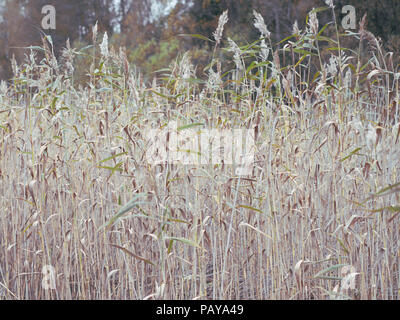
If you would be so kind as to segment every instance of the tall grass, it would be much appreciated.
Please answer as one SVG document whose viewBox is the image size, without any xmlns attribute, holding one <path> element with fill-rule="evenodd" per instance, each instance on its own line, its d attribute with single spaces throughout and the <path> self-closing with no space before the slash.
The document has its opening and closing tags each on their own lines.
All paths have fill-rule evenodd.
<svg viewBox="0 0 400 320">
<path fill-rule="evenodd" d="M 202 81 L 186 53 L 149 85 L 128 64 L 124 50 L 109 49 L 106 37 L 93 56 L 86 87 L 74 87 L 74 58 L 91 53 L 91 47 L 76 51 L 67 44 L 62 60 L 54 58 L 51 38 L 44 38 L 42 48 L 32 47 L 25 63 L 19 66 L 13 59 L 14 78 L 11 83 L 1 82 L 0 90 L 0 298 L 5 299 L 399 299 L 399 190 L 400 157 L 399 138 L 399 73 L 389 54 L 384 53 L 378 40 L 364 28 L 365 18 L 358 33 L 337 34 L 337 40 L 324 36 L 330 25 L 318 28 L 317 9 L 310 14 L 304 32 L 295 27 L 293 36 L 273 45 L 261 16 L 255 14 L 255 26 L 261 31 L 261 39 L 241 47 L 229 39 L 227 48 L 223 48 L 222 33 L 227 16 L 222 17 L 215 38 L 214 56 L 206 71 L 208 78 Z M 182 126 L 201 123 L 208 128 L 253 128 L 256 134 L 256 160 L 250 176 L 237 176 L 233 165 L 201 165 L 147 164 L 144 156 L 149 147 L 144 130 L 150 126 L 161 129 L 172 120 Z M 45 290 L 43 266 L 54 266 L 55 287 Z M 361 44 L 358 52 L 339 46 L 339 37 L 352 38 Z M 342 279 L 354 280 L 354 285 L 347 289 Z M 98 47 L 96 27 L 93 46 Z M 321 58 L 331 52 L 330 62 Z M 221 60 L 229 53 L 233 61 Z M 44 56 L 40 62 L 36 53 Z"/>
</svg>

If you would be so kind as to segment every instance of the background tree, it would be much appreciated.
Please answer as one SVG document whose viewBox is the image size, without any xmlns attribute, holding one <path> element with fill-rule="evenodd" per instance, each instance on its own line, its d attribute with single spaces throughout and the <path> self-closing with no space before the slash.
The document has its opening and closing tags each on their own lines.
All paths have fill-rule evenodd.
<svg viewBox="0 0 400 320">
<path fill-rule="evenodd" d="M 305 29 L 305 16 L 314 7 L 327 6 L 323 0 L 177 0 L 173 2 L 166 0 L 14 0 L 0 0 L 0 78 L 5 79 L 10 77 L 10 59 L 14 54 L 20 63 L 26 52 L 22 47 L 33 45 L 41 45 L 41 38 L 44 33 L 52 37 L 56 55 L 60 54 L 66 40 L 70 39 L 71 45 L 80 48 L 91 44 L 92 27 L 98 21 L 99 36 L 107 30 L 112 45 L 126 47 L 130 63 L 140 66 L 143 73 L 150 75 L 156 70 L 168 66 L 180 52 L 190 51 L 195 64 L 201 69 L 209 60 L 213 44 L 196 38 L 177 36 L 181 34 L 202 34 L 210 39 L 217 26 L 219 17 L 224 10 L 229 10 L 229 21 L 225 28 L 225 34 L 240 44 L 252 42 L 260 36 L 253 25 L 252 9 L 257 10 L 264 18 L 273 40 L 276 43 L 290 34 L 293 24 L 297 20 L 300 28 Z M 345 5 L 350 4 L 355 6 L 357 15 L 357 23 L 366 12 L 368 15 L 368 29 L 382 39 L 386 49 L 394 52 L 398 57 L 400 45 L 400 26 L 397 18 L 400 13 L 400 2 L 396 0 L 334 0 L 338 25 L 342 19 L 341 8 Z M 41 12 L 43 5 L 52 4 L 57 11 L 57 30 L 42 30 L 41 23 L 43 16 Z M 332 19 L 330 11 L 318 13 L 321 27 Z M 325 30 L 325 34 L 335 36 L 335 29 L 331 26 Z M 176 7 L 171 7 L 172 2 Z"/>
</svg>

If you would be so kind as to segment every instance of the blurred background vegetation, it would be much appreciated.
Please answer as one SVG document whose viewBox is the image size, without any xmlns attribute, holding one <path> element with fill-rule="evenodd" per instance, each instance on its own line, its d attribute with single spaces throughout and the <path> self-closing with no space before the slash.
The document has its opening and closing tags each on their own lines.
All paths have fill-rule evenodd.
<svg viewBox="0 0 400 320">
<path fill-rule="evenodd" d="M 99 0 L 0 0 L 0 79 L 10 79 L 12 75 L 10 59 L 14 56 L 20 64 L 28 52 L 25 48 L 32 45 L 41 45 L 41 39 L 44 34 L 50 35 L 53 39 L 55 54 L 59 57 L 69 38 L 72 47 L 79 49 L 93 44 L 92 29 L 97 20 L 99 32 L 97 43 L 101 42 L 104 31 L 108 33 L 111 45 L 115 48 L 125 47 L 129 62 L 137 67 L 147 79 L 151 79 L 159 69 L 168 67 L 180 54 L 190 51 L 193 64 L 197 67 L 197 76 L 202 78 L 204 66 L 210 61 L 212 53 L 212 43 L 187 34 L 199 34 L 210 39 L 217 26 L 219 17 L 225 9 L 229 9 L 229 21 L 226 27 L 225 38 L 229 37 L 239 44 L 250 43 L 258 38 L 259 34 L 253 25 L 253 8 L 262 14 L 275 43 L 290 35 L 294 22 L 298 21 L 300 29 L 304 29 L 307 14 L 312 8 L 326 6 L 324 0 Z M 345 15 L 340 11 L 344 5 L 350 4 L 356 8 L 357 22 L 367 13 L 367 29 L 380 38 L 385 49 L 394 53 L 395 57 L 399 56 L 400 40 L 400 28 L 399 24 L 400 8 L 400 0 L 334 0 L 338 24 Z M 41 12 L 43 5 L 52 4 L 57 12 L 57 30 L 41 30 L 41 23 L 43 16 Z M 87 55 L 80 55 L 76 61 L 75 75 L 77 83 L 85 81 L 85 73 L 95 51 L 95 47 L 87 49 Z M 320 26 L 332 20 L 329 11 L 319 12 Z M 334 36 L 335 31 L 332 25 L 325 30 L 326 36 Z M 347 47 L 352 47 L 352 43 L 345 43 Z"/>
</svg>

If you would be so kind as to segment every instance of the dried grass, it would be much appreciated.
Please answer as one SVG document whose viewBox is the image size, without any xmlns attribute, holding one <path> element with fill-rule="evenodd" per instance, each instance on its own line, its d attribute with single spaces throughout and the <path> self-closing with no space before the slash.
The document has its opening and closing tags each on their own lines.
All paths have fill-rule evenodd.
<svg viewBox="0 0 400 320">
<path fill-rule="evenodd" d="M 151 85 L 145 85 L 139 74 L 129 69 L 125 56 L 108 49 L 104 36 L 99 58 L 94 56 L 87 87 L 75 89 L 73 85 L 73 58 L 78 53 L 67 46 L 63 68 L 58 67 L 48 39 L 44 39 L 45 59 L 39 63 L 32 52 L 25 65 L 19 66 L 13 61 L 14 79 L 10 85 L 1 84 L 0 114 L 0 297 L 4 299 L 385 299 L 399 299 L 399 178 L 400 144 L 398 70 L 392 70 L 377 40 L 363 29 L 360 34 L 373 45 L 368 65 L 361 66 L 361 56 L 342 49 L 336 75 L 322 67 L 312 80 L 311 64 L 321 51 L 312 44 L 317 41 L 318 25 L 315 14 L 311 15 L 309 32 L 296 29 L 296 35 L 279 52 L 262 38 L 257 43 L 242 47 L 234 46 L 236 69 L 221 77 L 223 62 L 214 57 L 209 72 L 209 84 L 194 78 L 196 74 L 187 55 Z M 143 130 L 151 125 L 157 129 L 174 120 L 182 124 L 203 123 L 212 128 L 255 128 L 257 149 L 255 165 L 249 177 L 235 176 L 235 167 L 227 165 L 181 166 L 166 163 L 152 166 L 145 163 L 144 155 L 148 147 Z M 55 289 L 44 290 L 42 268 L 49 265 L 55 269 Z M 224 16 L 216 35 L 217 45 L 221 40 Z M 266 48 L 274 51 L 274 61 L 266 60 Z M 355 284 L 353 289 L 344 288 L 341 279 Z M 283 65 L 282 54 L 289 56 L 292 61 Z M 263 33 L 262 16 L 255 16 Z M 347 80 L 342 82 L 341 74 L 346 74 Z"/>
</svg>

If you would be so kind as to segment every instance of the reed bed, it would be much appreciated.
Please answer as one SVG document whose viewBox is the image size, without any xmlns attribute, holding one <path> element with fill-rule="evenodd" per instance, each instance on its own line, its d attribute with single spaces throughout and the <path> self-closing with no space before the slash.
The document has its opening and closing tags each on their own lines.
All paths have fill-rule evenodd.
<svg viewBox="0 0 400 320">
<path fill-rule="evenodd" d="M 223 40 L 223 29 L 229 15 L 224 13 L 214 37 L 214 56 L 206 72 L 207 78 L 201 79 L 186 53 L 149 84 L 128 64 L 124 50 L 110 49 L 106 36 L 99 42 L 94 28 L 93 47 L 77 51 L 67 44 L 62 58 L 57 61 L 52 52 L 51 37 L 44 38 L 42 47 L 30 47 L 24 64 L 12 61 L 14 79 L 0 84 L 0 299 L 399 299 L 399 274 L 400 178 L 399 73 L 377 39 L 364 28 L 364 18 L 357 33 L 346 32 L 333 39 L 323 36 L 335 23 L 319 28 L 316 9 L 308 15 L 306 28 L 302 32 L 295 24 L 292 36 L 279 44 L 273 44 L 262 17 L 255 12 L 255 25 L 262 35 L 257 42 L 240 46 L 230 39 Z M 146 162 L 145 155 L 149 147 L 144 133 L 149 127 L 161 129 L 172 120 L 181 126 L 222 129 L 239 128 L 254 130 L 256 139 L 255 160 L 250 175 L 238 176 L 235 165 L 222 164 L 186 165 Z M 74 85 L 74 58 L 90 53 L 92 59 L 86 86 Z M 340 43 L 349 37 L 360 44 L 358 51 L 343 48 Z"/>
</svg>

